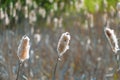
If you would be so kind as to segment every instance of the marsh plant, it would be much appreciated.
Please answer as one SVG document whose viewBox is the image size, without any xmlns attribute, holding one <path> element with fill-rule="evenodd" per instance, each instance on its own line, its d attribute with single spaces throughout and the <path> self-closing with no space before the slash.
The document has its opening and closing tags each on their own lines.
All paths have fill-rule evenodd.
<svg viewBox="0 0 120 80">
<path fill-rule="evenodd" d="M 109 42 L 113 52 L 116 53 L 119 51 L 118 40 L 115 34 L 114 30 L 107 27 L 106 27 L 104 31 L 105 31 L 105 34 Z"/>
<path fill-rule="evenodd" d="M 118 52 L 120 49 L 118 43 L 118 39 L 113 29 L 111 29 L 108 27 L 107 26 L 104 30 L 106 36 L 110 45 L 112 49 L 112 50 L 115 54 L 117 65 L 117 71 L 118 71 L 120 67 L 119 62 L 119 56 Z"/>
<path fill-rule="evenodd" d="M 69 45 L 71 37 L 69 32 L 66 32 L 62 34 L 58 42 L 57 49 L 58 55 L 57 59 L 54 70 L 53 76 L 53 80 L 55 80 L 55 75 L 57 66 L 59 61 L 61 61 L 61 58 L 65 52 L 69 49 Z"/>
<path fill-rule="evenodd" d="M 17 76 L 16 80 L 20 79 L 19 78 L 20 69 L 22 69 L 22 65 L 25 60 L 28 59 L 29 59 L 29 54 L 30 44 L 30 40 L 28 36 L 24 35 L 22 38 L 18 47 L 17 55 L 19 59 L 19 64 L 18 69 Z"/>
</svg>

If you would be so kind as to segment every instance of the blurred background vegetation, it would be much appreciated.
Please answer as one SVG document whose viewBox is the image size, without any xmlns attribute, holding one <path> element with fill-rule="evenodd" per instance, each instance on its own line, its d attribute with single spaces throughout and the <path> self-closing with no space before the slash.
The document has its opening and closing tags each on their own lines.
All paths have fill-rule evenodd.
<svg viewBox="0 0 120 80">
<path fill-rule="evenodd" d="M 120 71 L 116 71 L 116 63 L 114 55 L 106 38 L 104 34 L 104 27 L 108 26 L 113 29 L 114 29 L 117 36 L 119 39 L 120 31 L 120 5 L 119 0 L 0 0 L 0 74 L 0 80 L 15 80 L 18 67 L 18 58 L 16 54 L 18 45 L 21 38 L 24 34 L 28 35 L 31 40 L 30 59 L 25 62 L 23 70 L 21 72 L 21 80 L 52 80 L 52 74 L 55 63 L 57 57 L 57 53 L 56 49 L 59 38 L 62 33 L 67 31 L 71 33 L 71 38 L 70 49 L 66 53 L 61 61 L 57 70 L 56 80 L 120 80 Z"/>
<path fill-rule="evenodd" d="M 45 22 L 49 25 L 52 22 L 59 21 L 64 20 L 63 17 L 71 17 L 71 15 L 77 15 L 82 17 L 88 13 L 93 14 L 98 13 L 102 13 L 107 12 L 112 13 L 116 12 L 116 5 L 119 0 L 0 0 L 0 14 L 1 12 L 0 19 L 0 26 L 1 24 L 0 28 L 2 28 L 4 26 L 11 29 L 17 26 L 12 26 L 12 25 L 21 23 L 25 21 L 26 20 L 28 20 L 30 24 L 39 24 L 41 22 Z M 83 17 L 81 21 L 85 22 L 85 20 Z M 39 27 L 41 27 L 40 25 Z"/>
</svg>

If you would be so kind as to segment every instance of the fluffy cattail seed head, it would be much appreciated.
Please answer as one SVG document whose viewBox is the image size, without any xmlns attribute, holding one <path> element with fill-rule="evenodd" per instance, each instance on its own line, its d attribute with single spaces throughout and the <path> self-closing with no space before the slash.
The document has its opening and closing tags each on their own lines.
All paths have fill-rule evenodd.
<svg viewBox="0 0 120 80">
<path fill-rule="evenodd" d="M 114 53 L 117 53 L 118 49 L 119 51 L 118 40 L 114 32 L 115 31 L 107 27 L 104 29 L 105 33 L 105 34 L 109 42 L 112 49 Z"/>
<path fill-rule="evenodd" d="M 18 55 L 20 61 L 22 62 L 27 59 L 29 59 L 29 54 L 30 44 L 30 40 L 28 36 L 24 35 L 21 40 L 20 45 L 19 43 L 17 55 Z"/>
<path fill-rule="evenodd" d="M 59 57 L 61 57 L 69 48 L 70 37 L 71 39 L 70 34 L 69 32 L 66 32 L 62 34 L 59 40 L 57 48 L 58 54 Z"/>
</svg>

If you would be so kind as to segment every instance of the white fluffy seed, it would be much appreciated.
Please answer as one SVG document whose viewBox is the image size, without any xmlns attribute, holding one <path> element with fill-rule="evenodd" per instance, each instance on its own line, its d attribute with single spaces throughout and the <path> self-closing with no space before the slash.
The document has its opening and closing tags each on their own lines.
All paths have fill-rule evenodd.
<svg viewBox="0 0 120 80">
<path fill-rule="evenodd" d="M 24 35 L 22 38 L 18 47 L 18 51 L 17 54 L 19 58 L 20 61 L 22 62 L 27 59 L 29 59 L 29 54 L 30 44 L 30 40 L 28 36 Z"/>
<path fill-rule="evenodd" d="M 59 40 L 57 48 L 58 54 L 60 58 L 69 48 L 70 37 L 71 39 L 70 34 L 69 32 L 66 32 L 62 34 Z"/>
</svg>

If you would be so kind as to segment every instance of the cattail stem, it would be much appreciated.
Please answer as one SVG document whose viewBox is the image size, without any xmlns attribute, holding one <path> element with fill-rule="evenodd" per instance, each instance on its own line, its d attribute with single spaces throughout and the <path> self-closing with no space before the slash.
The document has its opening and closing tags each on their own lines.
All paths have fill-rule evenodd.
<svg viewBox="0 0 120 80">
<path fill-rule="evenodd" d="M 119 59 L 120 56 L 117 54 L 116 56 L 115 54 L 117 66 L 117 70 L 119 70 L 120 66 L 119 62 L 120 58 Z"/>
<path fill-rule="evenodd" d="M 30 79 L 31 77 L 30 72 L 31 68 L 30 59 L 28 61 L 29 68 L 28 66 L 28 75 Z"/>
<path fill-rule="evenodd" d="M 55 68 L 54 69 L 53 76 L 52 80 L 55 80 L 55 76 L 57 68 L 57 66 L 60 58 L 59 55 L 56 61 Z"/>
<path fill-rule="evenodd" d="M 23 63 L 19 61 L 19 63 L 17 75 L 16 80 L 20 79 L 19 78 L 19 75 L 22 64 Z"/>
</svg>

